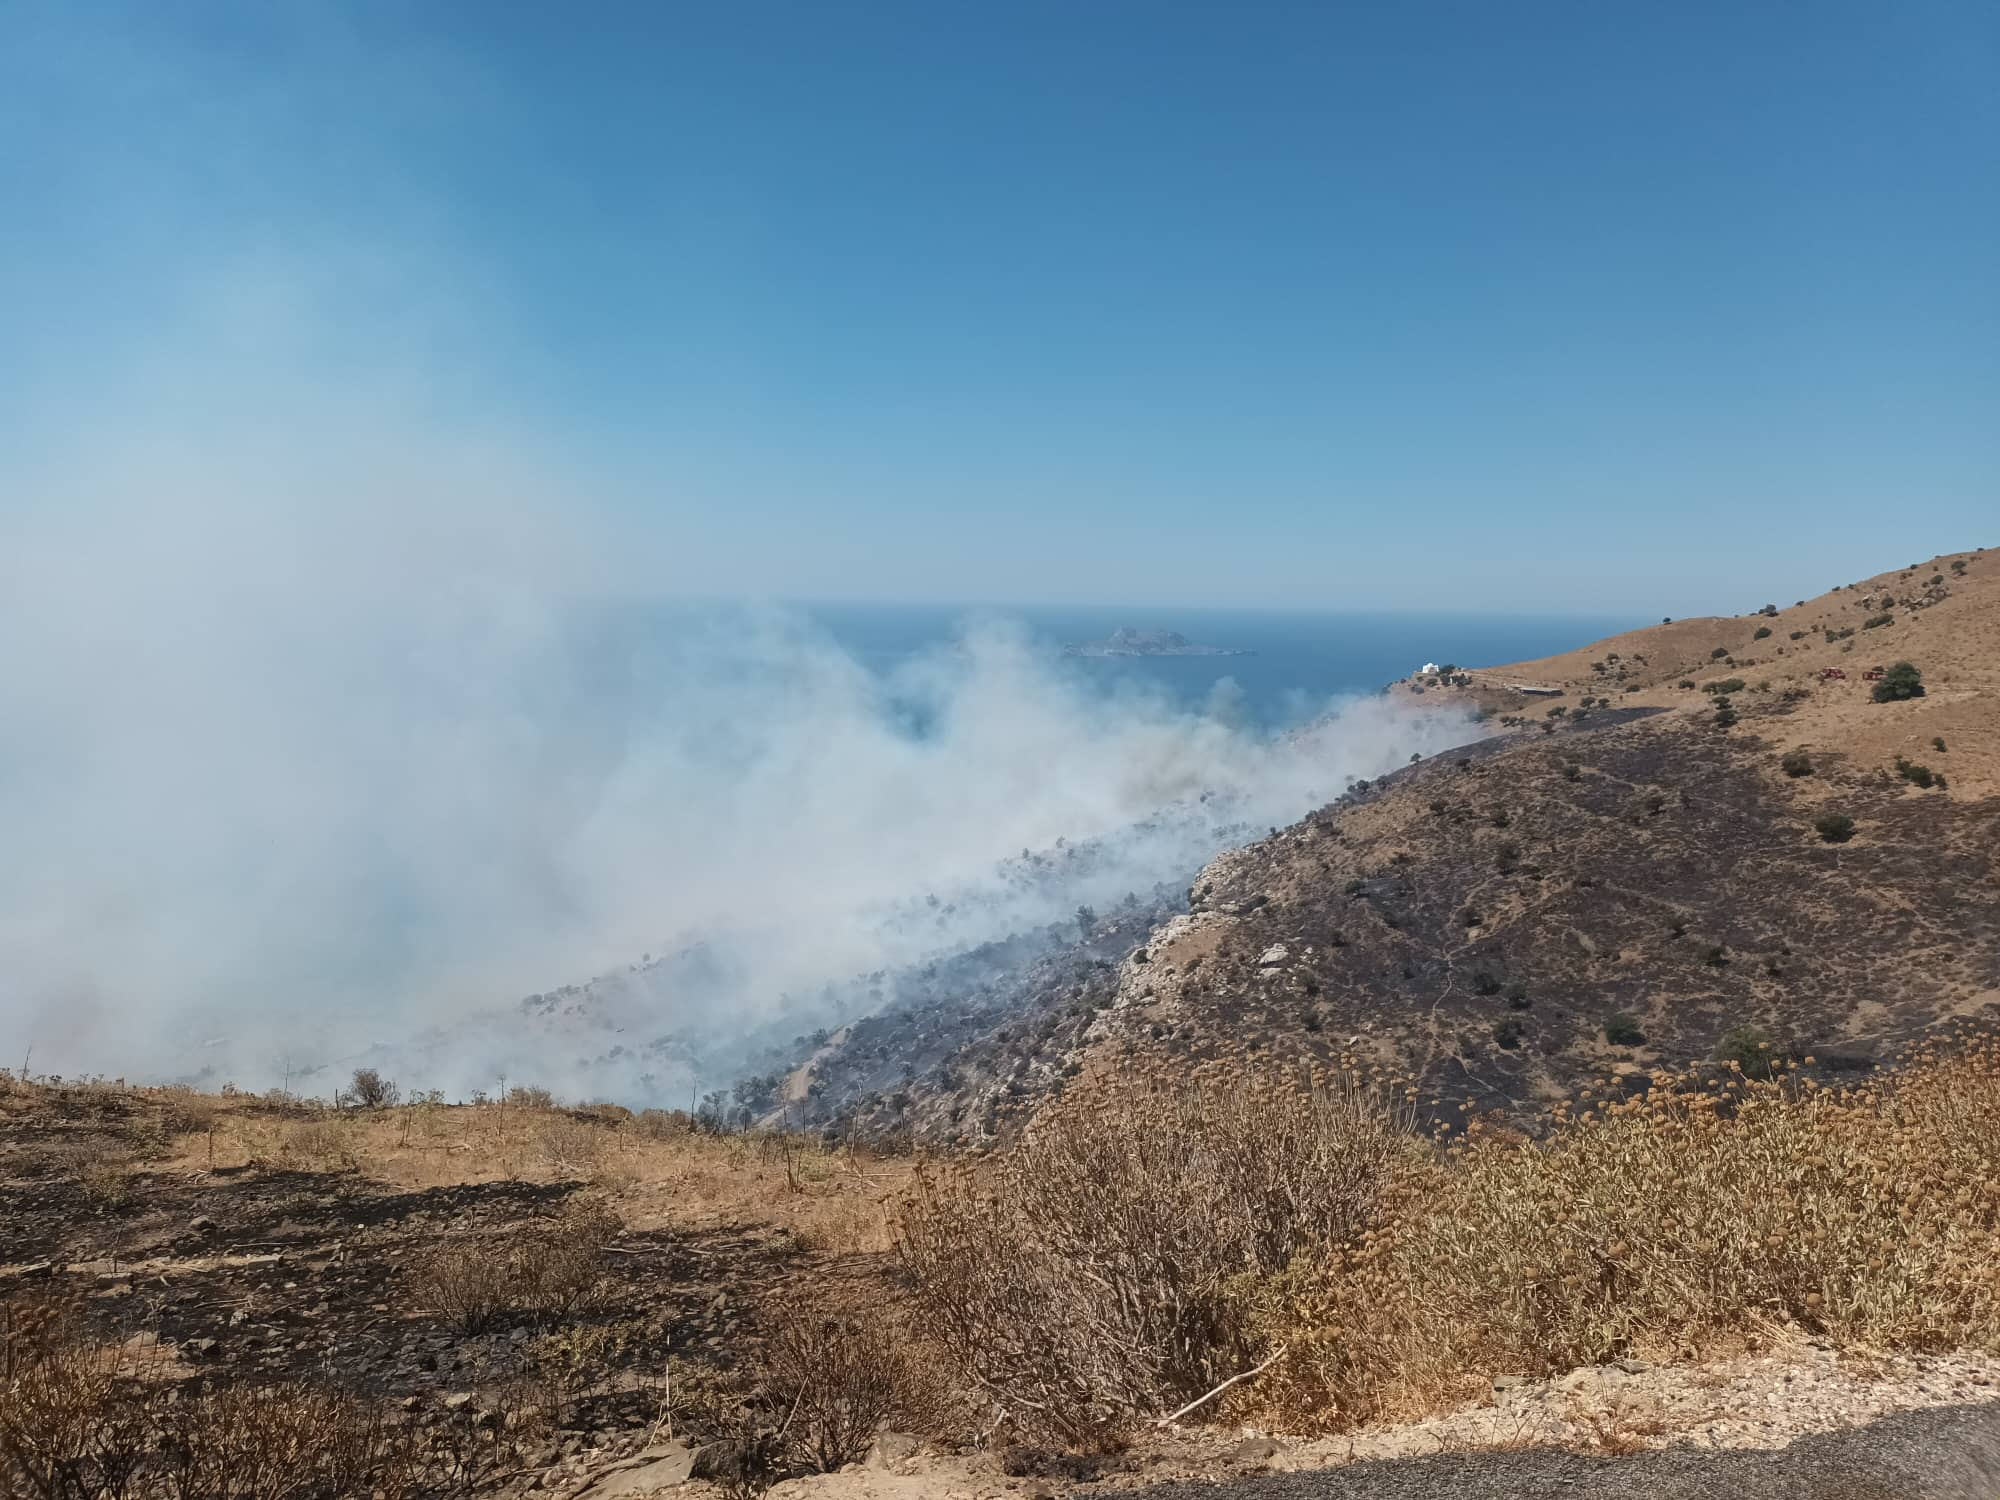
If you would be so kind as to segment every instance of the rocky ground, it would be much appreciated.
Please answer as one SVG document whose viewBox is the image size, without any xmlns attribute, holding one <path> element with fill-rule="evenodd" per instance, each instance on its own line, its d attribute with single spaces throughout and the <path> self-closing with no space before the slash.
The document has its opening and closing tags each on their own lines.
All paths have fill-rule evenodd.
<svg viewBox="0 0 2000 1500">
<path fill-rule="evenodd" d="M 1551 1495 L 1600 1500 L 1708 1500 L 1725 1495 L 1740 1500 L 1984 1500 L 2000 1491 L 2000 1407 L 1935 1407 L 1844 1430 L 1811 1434 L 1781 1448 L 1712 1450 L 1685 1444 L 1618 1458 L 1543 1448 L 1454 1452 L 1258 1478 L 1158 1486 L 1145 1492 L 1156 1500 L 1527 1500 Z"/>
<path fill-rule="evenodd" d="M 1012 1495 L 1142 1495 L 1148 1500 L 1304 1500 L 1308 1497 L 1408 1496 L 1415 1500 L 1560 1494 L 1638 1496 L 1851 1496 L 1983 1500 L 2000 1491 L 2000 1359 L 1984 1356 L 1858 1360 L 1799 1345 L 1702 1369 L 1626 1364 L 1579 1370 L 1551 1382 L 1502 1378 L 1486 1403 L 1422 1421 L 1311 1441 L 1201 1429 L 1170 1434 L 1109 1459 L 1053 1463 L 1020 1454 L 964 1459 L 885 1448 L 851 1471 L 790 1481 L 772 1493 L 787 1500 L 914 1500 L 929 1496 L 990 1500 Z M 1988 1488 L 1951 1488 L 1976 1478 Z"/>
</svg>

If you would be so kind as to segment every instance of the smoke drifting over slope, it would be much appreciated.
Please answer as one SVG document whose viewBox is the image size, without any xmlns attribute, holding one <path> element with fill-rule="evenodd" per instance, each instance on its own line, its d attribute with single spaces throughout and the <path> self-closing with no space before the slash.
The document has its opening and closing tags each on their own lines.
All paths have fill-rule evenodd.
<svg viewBox="0 0 2000 1500">
<path fill-rule="evenodd" d="M 1217 844 L 1223 822 L 1286 822 L 1342 785 L 1465 735 L 1463 722 L 1414 719 L 1375 701 L 1353 705 L 1306 735 L 1271 742 L 1147 699 L 1098 700 L 1004 624 L 990 624 L 881 678 L 793 613 L 756 608 L 643 609 L 596 589 L 592 569 L 438 509 L 322 507 L 308 498 L 281 506 L 48 510 L 15 540 L 0 615 L 10 648 L 0 663 L 0 821 L 11 833 L 0 889 L 0 1033 L 44 1068 L 270 1080 L 291 1063 L 323 1063 L 406 1037 L 617 966 L 696 945 L 703 959 L 640 997 L 661 1032 L 714 1035 L 751 1026 L 788 994 L 1032 926 L 1190 872 Z M 507 1045 L 486 1026 L 423 1062 L 446 1087 L 490 1081 Z M 1118 834 L 1064 879 L 1011 883 L 997 865 L 1009 855 Z"/>
<path fill-rule="evenodd" d="M 792 612 L 658 603 L 688 589 L 659 548 L 672 514 L 592 472 L 438 399 L 434 367 L 369 321 L 365 359 L 298 275 L 237 276 L 158 335 L 179 359 L 131 358 L 120 380 L 76 387 L 62 408 L 117 414 L 82 430 L 24 429 L 0 475 L 0 730 L 0 1054 L 48 1070 L 273 1082 L 297 1064 L 345 1064 L 379 1042 L 408 1085 L 474 1086 L 523 1051 L 574 1087 L 562 1049 L 508 1040 L 492 1024 L 526 996 L 691 948 L 697 955 L 623 989 L 624 1024 L 712 1037 L 750 1028 L 789 994 L 1027 927 L 1191 872 L 1232 825 L 1286 822 L 1342 785 L 1467 735 L 1467 725 L 1353 705 L 1309 737 L 1275 742 L 1141 697 L 1106 703 L 999 622 L 881 677 Z M 1022 883 L 995 869 L 1007 857 L 1131 829 L 1064 879 Z M 439 1026 L 447 1039 L 425 1051 L 404 1044 Z"/>
</svg>

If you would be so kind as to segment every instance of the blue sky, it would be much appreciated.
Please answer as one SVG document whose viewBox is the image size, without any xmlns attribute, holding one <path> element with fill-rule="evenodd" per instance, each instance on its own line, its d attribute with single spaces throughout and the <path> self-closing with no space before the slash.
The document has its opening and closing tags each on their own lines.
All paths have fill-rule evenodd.
<svg viewBox="0 0 2000 1500">
<path fill-rule="evenodd" d="M 467 491 L 453 526 L 503 526 L 520 490 L 598 530 L 641 586 L 671 592 L 879 599 L 1564 609 L 1686 614 L 1788 600 L 1933 551 L 2000 542 L 2000 18 L 1985 1 L 1883 5 L 919 3 L 160 5 L 18 0 L 0 16 L 0 385 L 0 508 L 74 505 L 67 470 L 117 453 L 131 503 L 166 513 L 232 483 L 250 506 L 357 453 L 421 445 Z"/>
</svg>

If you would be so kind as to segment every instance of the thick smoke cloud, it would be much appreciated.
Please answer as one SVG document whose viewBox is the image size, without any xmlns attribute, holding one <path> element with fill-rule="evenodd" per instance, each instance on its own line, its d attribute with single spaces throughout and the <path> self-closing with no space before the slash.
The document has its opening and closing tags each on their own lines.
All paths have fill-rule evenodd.
<svg viewBox="0 0 2000 1500">
<path fill-rule="evenodd" d="M 1003 621 L 971 622 L 961 639 L 884 674 L 853 659 L 794 610 L 693 604 L 672 563 L 670 506 L 652 505 L 506 420 L 477 420 L 431 393 L 431 366 L 372 324 L 367 362 L 327 332 L 340 321 L 288 283 L 250 278 L 257 294 L 210 301 L 154 342 L 179 356 L 131 359 L 116 380 L 44 396 L 88 422 L 44 426 L 0 468 L 0 1048 L 45 1070 L 270 1083 L 304 1066 L 382 1059 L 412 1084 L 463 1090 L 530 1067 L 572 1093 L 636 1088 L 645 1068 L 587 1076 L 580 1062 L 626 1039 L 746 1035 L 824 985 L 1017 931 L 1187 875 L 1240 828 L 1287 822 L 1343 785 L 1469 735 L 1465 722 L 1351 704 L 1310 734 L 1272 741 L 1235 726 L 1225 693 L 1202 715 L 1137 696 L 1106 702 Z M 519 1029 L 522 998 L 602 974 L 597 1035 L 577 1040 Z M 1058 845 L 1094 850 L 1033 881 L 1001 862 Z"/>
<path fill-rule="evenodd" d="M 11 832 L 0 888 L 0 1039 L 44 1068 L 269 1082 L 300 1064 L 351 1060 L 369 1048 L 454 1090 L 534 1067 L 581 1092 L 562 1051 L 494 1028 L 517 999 L 656 955 L 700 953 L 617 995 L 618 1023 L 710 1038 L 753 1027 L 789 995 L 1038 924 L 1190 872 L 1237 825 L 1289 821 L 1342 785 L 1464 736 L 1463 721 L 1415 718 L 1374 700 L 1349 706 L 1307 734 L 1271 740 L 1142 696 L 1105 701 L 1003 621 L 971 625 L 959 640 L 881 675 L 862 666 L 797 613 L 775 608 L 642 604 L 589 554 L 589 530 L 456 475 L 449 503 L 436 473 L 379 474 L 334 498 L 280 464 L 263 473 L 108 475 L 120 488 L 37 509 L 10 527 L 0 666 L 0 820 Z M 1002 868 L 1010 856 L 1109 839 L 1062 879 L 1024 883 Z M 426 1052 L 407 1044 L 434 1026 L 444 1038 Z"/>
</svg>

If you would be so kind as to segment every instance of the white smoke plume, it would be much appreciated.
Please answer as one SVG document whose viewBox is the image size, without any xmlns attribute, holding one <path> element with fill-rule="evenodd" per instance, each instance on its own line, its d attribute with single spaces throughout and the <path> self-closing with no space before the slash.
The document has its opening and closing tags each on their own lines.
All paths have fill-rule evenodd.
<svg viewBox="0 0 2000 1500">
<path fill-rule="evenodd" d="M 566 1092 L 606 1091 L 577 1049 L 505 1032 L 526 996 L 677 953 L 606 995 L 613 1035 L 722 1037 L 751 1030 L 815 987 L 1018 930 L 1191 873 L 1233 826 L 1285 823 L 1361 777 L 1470 736 L 1468 722 L 1354 703 L 1311 735 L 1276 741 L 1144 696 L 1105 701 L 1002 621 L 881 676 L 853 659 L 795 610 L 690 603 L 670 549 L 673 508 L 535 439 L 517 415 L 438 395 L 446 370 L 374 320 L 359 352 L 321 278 L 288 265 L 220 274 L 116 368 L 43 384 L 44 421 L 0 463 L 0 1057 L 44 1071 L 226 1079 L 250 1088 L 366 1056 L 402 1070 L 405 1085 L 467 1089 L 530 1066 Z M 1118 838 L 1062 879 L 1020 883 L 997 862 L 1110 834 Z"/>
<path fill-rule="evenodd" d="M 220 48 L 169 22 L 116 29 L 33 8 L 10 21 L 0 74 L 51 163 L 33 239 L 48 275 L 9 311 L 0 477 L 0 1061 L 47 1071 L 272 1083 L 306 1066 L 380 1057 L 410 1086 L 472 1087 L 532 1063 L 573 1092 L 603 1086 L 545 1034 L 510 1035 L 528 997 L 598 974 L 611 1037 L 748 1033 L 816 987 L 1019 929 L 1189 873 L 1233 824 L 1275 823 L 1468 727 L 1355 705 L 1311 740 L 1268 742 L 1231 726 L 1226 693 L 1204 717 L 1140 698 L 1106 704 L 1006 626 L 992 623 L 883 680 L 786 609 L 685 603 L 719 555 L 668 438 L 616 450 L 537 361 L 548 341 L 515 324 L 505 274 L 400 147 L 510 105 L 505 87 L 456 48 L 398 45 L 319 7 L 272 17 L 271 51 Z M 1048 879 L 996 862 L 1114 834 Z M 358 98 L 379 130 L 347 131 Z"/>
<path fill-rule="evenodd" d="M 0 882 L 0 1043 L 46 1070 L 227 1077 L 250 1087 L 381 1044 L 409 1083 L 472 1088 L 501 1072 L 595 1093 L 561 1054 L 492 1029 L 521 996 L 692 947 L 703 955 L 622 996 L 619 1023 L 713 1038 L 769 1018 L 784 996 L 1036 925 L 1191 872 L 1234 825 L 1288 822 L 1356 777 L 1467 737 L 1467 722 L 1356 702 L 1306 734 L 1271 740 L 1139 695 L 1107 702 L 1005 623 L 990 622 L 882 677 L 865 669 L 798 613 L 771 607 L 639 603 L 618 570 L 591 562 L 597 539 L 472 474 L 384 473 L 322 489 L 282 465 L 245 476 L 239 449 L 222 465 L 106 475 L 113 487 L 29 512 L 10 527 L 1 626 L 0 824 L 10 831 Z M 1109 836 L 1106 851 L 1058 881 L 1009 884 L 1003 860 Z M 447 1041 L 417 1054 L 403 1045 L 432 1027 Z"/>
</svg>

